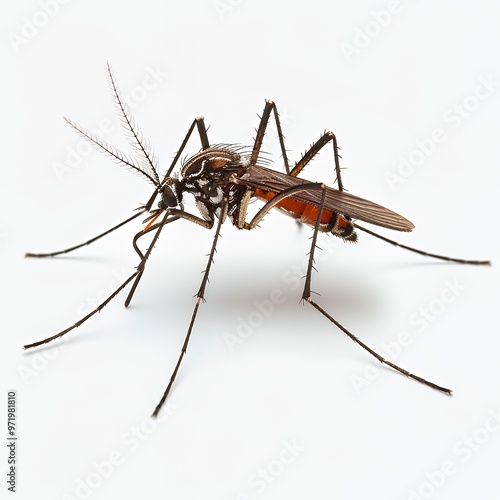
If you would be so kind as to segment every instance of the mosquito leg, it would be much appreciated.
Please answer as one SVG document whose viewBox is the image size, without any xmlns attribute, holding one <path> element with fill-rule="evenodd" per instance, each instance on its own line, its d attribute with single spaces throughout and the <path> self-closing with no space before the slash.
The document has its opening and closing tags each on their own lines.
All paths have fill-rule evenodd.
<svg viewBox="0 0 500 500">
<path fill-rule="evenodd" d="M 323 209 L 326 191 L 324 189 L 317 221 L 315 225 L 312 241 L 304 289 L 302 299 L 306 301 L 310 304 L 324 316 L 328 319 L 350 338 L 382 363 L 390 367 L 406 376 L 434 389 L 445 393 L 451 395 L 451 390 L 440 386 L 421 377 L 417 376 L 393 363 L 387 360 L 380 355 L 364 343 L 348 330 L 334 318 L 329 314 L 311 298 L 311 288 L 310 288 L 312 273 L 314 266 L 314 253 L 316 248 L 317 236 L 320 227 L 321 213 Z"/>
<path fill-rule="evenodd" d="M 311 245 L 311 249 L 309 253 L 309 258 L 306 275 L 305 284 L 303 292 L 302 300 L 308 300 L 311 294 L 310 286 L 312 277 L 312 270 L 315 269 L 314 264 L 314 253 L 317 246 L 317 236 L 319 231 L 321 216 L 323 210 L 326 194 L 326 190 L 324 185 L 322 185 L 322 190 L 323 190 L 317 218 L 314 228 L 312 240 Z"/>
<path fill-rule="evenodd" d="M 196 216 L 178 209 L 170 208 L 166 214 L 168 218 L 163 222 L 154 224 L 151 227 L 136 234 L 133 240 L 133 245 L 136 252 L 142 261 L 143 255 L 137 244 L 138 239 L 151 232 L 157 228 L 161 225 L 165 225 L 169 223 L 173 222 L 181 218 L 197 224 L 207 229 L 211 229 L 213 226 L 213 221 L 207 221 Z"/>
<path fill-rule="evenodd" d="M 391 244 L 396 246 L 419 254 L 425 256 L 432 257 L 438 259 L 462 264 L 481 265 L 491 265 L 491 261 L 473 260 L 469 260 L 454 258 L 449 257 L 426 252 L 415 248 L 404 245 L 392 240 L 361 226 L 354 224 L 355 228 L 359 229 L 367 233 Z"/>
<path fill-rule="evenodd" d="M 161 225 L 165 225 L 169 223 L 173 222 L 179 219 L 180 217 L 178 216 L 174 216 L 176 217 L 169 218 L 164 222 L 156 223 L 146 230 L 144 230 L 136 234 L 133 240 L 133 245 L 136 252 L 139 256 L 141 260 L 141 262 L 144 256 L 141 251 L 137 245 L 137 240 L 143 236 L 153 231 L 159 227 Z"/>
<path fill-rule="evenodd" d="M 134 215 L 117 225 L 93 238 L 85 242 L 75 246 L 59 251 L 48 253 L 26 253 L 24 257 L 35 257 L 40 258 L 47 257 L 51 257 L 62 254 L 68 253 L 72 251 L 80 248 L 90 244 L 124 225 L 133 220 L 144 213 L 146 209 L 141 207 L 140 211 Z"/>
<path fill-rule="evenodd" d="M 138 273 L 138 271 L 136 271 L 108 298 L 103 302 L 95 309 L 90 313 L 81 319 L 71 326 L 60 332 L 52 336 L 40 341 L 25 345 L 23 347 L 24 350 L 48 343 L 58 338 L 62 337 L 69 332 L 78 327 L 92 316 L 97 313 L 109 303 L 121 290 L 127 286 Z"/>
<path fill-rule="evenodd" d="M 336 326 L 347 335 L 355 342 L 377 359 L 380 362 L 389 366 L 395 370 L 408 377 L 443 393 L 450 395 L 453 394 L 451 390 L 438 385 L 414 374 L 385 359 L 364 343 L 342 325 L 330 315 L 321 307 L 309 297 L 304 299 L 311 304 L 316 309 L 327 318 Z"/>
<path fill-rule="evenodd" d="M 301 159 L 292 170 L 290 170 L 289 163 L 284 142 L 284 136 L 282 130 L 278 112 L 276 105 L 273 101 L 269 100 L 266 103 L 257 132 L 251 157 L 251 163 L 256 164 L 262 145 L 263 140 L 271 112 L 275 113 L 274 114 L 282 154 L 287 174 L 294 176 L 298 176 L 303 169 L 312 159 L 328 142 L 332 141 L 335 161 L 335 167 L 339 190 L 343 192 L 343 184 L 341 178 L 341 170 L 340 168 L 338 148 L 336 137 L 332 132 L 327 132 L 305 153 Z"/>
<path fill-rule="evenodd" d="M 148 229 L 140 232 L 134 237 L 133 244 L 134 248 L 141 259 L 141 264 L 138 268 L 139 272 L 128 295 L 124 304 L 126 308 L 129 306 L 140 280 L 144 271 L 145 260 L 143 259 L 143 255 L 137 244 L 137 240 L 146 234 L 158 227 L 159 223 L 155 224 Z M 168 210 L 167 215 L 169 218 L 160 224 L 165 225 L 181 218 L 188 220 L 208 229 L 212 229 L 213 222 L 207 221 L 191 214 L 185 212 L 181 210 L 172 208 Z"/>
<path fill-rule="evenodd" d="M 133 240 L 133 245 L 136 252 L 139 256 L 141 260 L 140 264 L 137 268 L 136 278 L 126 299 L 124 304 L 126 308 L 129 306 L 144 271 L 145 263 L 144 256 L 140 250 L 137 245 L 137 241 L 139 238 L 161 226 L 163 226 L 178 219 L 180 217 L 174 217 L 165 221 L 160 223 L 155 224 L 145 231 L 142 231 L 136 234 Z"/>
<path fill-rule="evenodd" d="M 138 285 L 144 271 L 145 262 L 144 257 L 141 251 L 137 245 L 137 240 L 141 237 L 148 233 L 153 231 L 161 225 L 165 225 L 169 223 L 179 219 L 181 217 L 177 216 L 165 220 L 160 223 L 155 224 L 146 230 L 140 232 L 136 234 L 133 240 L 133 245 L 136 252 L 139 256 L 141 260 L 141 263 L 138 267 L 138 273 L 124 304 L 126 308 L 129 306 Z"/>
<path fill-rule="evenodd" d="M 227 215 L 228 205 L 228 201 L 226 198 L 222 207 L 221 212 L 216 229 L 212 246 L 201 284 L 196 296 L 197 298 L 188 329 L 179 357 L 167 387 L 161 399 L 157 405 L 152 415 L 153 417 L 157 416 L 169 393 L 175 379 L 181 363 L 187 349 L 190 338 L 194 325 L 200 304 L 204 299 L 205 289 L 208 282 L 210 270 L 212 266 L 221 227 Z"/>
<path fill-rule="evenodd" d="M 304 168 L 323 147 L 331 141 L 333 145 L 334 158 L 335 162 L 335 168 L 339 191 L 343 191 L 343 184 L 341 178 L 341 168 L 340 168 L 338 148 L 336 137 L 333 132 L 330 131 L 323 134 L 317 142 L 312 145 L 308 151 L 303 156 L 299 162 L 295 166 L 289 175 L 298 176 Z"/>
<path fill-rule="evenodd" d="M 324 188 L 324 184 L 320 183 L 306 183 L 286 189 L 266 203 L 255 215 L 251 221 L 247 223 L 243 220 L 246 214 L 247 206 L 243 206 L 241 210 L 240 220 L 237 225 L 238 228 L 250 230 L 256 227 L 258 224 L 268 212 L 282 201 L 301 191 L 319 190 Z"/>
<path fill-rule="evenodd" d="M 290 174 L 290 168 L 284 141 L 284 136 L 281 127 L 278 111 L 275 103 L 267 99 L 257 131 L 251 156 L 251 164 L 256 164 L 259 156 L 271 112 L 275 113 L 274 114 L 281 150 L 285 168 L 287 174 Z"/>
<path fill-rule="evenodd" d="M 94 310 L 71 326 L 60 332 L 52 336 L 37 342 L 25 345 L 23 349 L 27 349 L 51 342 L 52 341 L 63 336 L 78 327 L 102 309 L 141 272 L 138 268 L 135 272 L 112 293 L 107 299 L 97 306 Z M 142 267 L 148 258 L 152 249 L 156 242 L 164 225 L 161 222 L 158 226 L 157 231 L 148 249 L 141 262 Z"/>
<path fill-rule="evenodd" d="M 186 146 L 189 139 L 192 134 L 195 127 L 196 127 L 201 140 L 202 149 L 206 149 L 210 147 L 210 144 L 208 138 L 207 129 L 205 125 L 203 117 L 196 117 L 193 121 L 183 141 L 163 179 L 163 183 L 170 176 L 182 153 Z"/>
</svg>

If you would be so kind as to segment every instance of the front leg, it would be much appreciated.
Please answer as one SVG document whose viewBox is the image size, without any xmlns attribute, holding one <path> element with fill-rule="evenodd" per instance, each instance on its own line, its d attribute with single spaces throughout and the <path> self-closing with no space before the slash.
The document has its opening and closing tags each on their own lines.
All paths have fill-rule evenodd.
<svg viewBox="0 0 500 500">
<path fill-rule="evenodd" d="M 208 149 L 210 145 L 206 128 L 203 117 L 196 117 L 193 121 L 183 141 L 172 162 L 163 179 L 162 185 L 168 177 L 170 177 L 173 170 L 186 146 L 189 139 L 193 132 L 196 126 L 198 132 L 203 150 Z"/>
<path fill-rule="evenodd" d="M 180 354 L 167 386 L 162 397 L 156 407 L 151 417 L 157 417 L 157 416 L 169 393 L 176 377 L 184 356 L 185 355 L 201 302 L 204 301 L 205 290 L 209 279 L 209 275 L 214 259 L 217 244 L 220 234 L 221 227 L 227 215 L 228 207 L 228 200 L 224 198 L 221 210 L 221 212 L 216 229 L 211 249 L 200 287 L 196 296 L 197 297 L 195 306 L 191 318 L 184 342 L 182 346 Z M 194 222 L 194 215 L 193 218 L 187 219 Z M 198 219 L 197 223 L 201 223 L 201 219 L 197 218 Z"/>
<path fill-rule="evenodd" d="M 125 307 L 129 306 L 140 280 L 144 271 L 146 260 L 137 245 L 137 240 L 146 234 L 156 229 L 160 225 L 164 225 L 173 221 L 181 218 L 209 229 L 213 228 L 214 220 L 208 221 L 189 213 L 183 211 L 183 210 L 171 208 L 166 211 L 165 215 L 164 222 L 152 225 L 146 229 L 136 234 L 133 241 L 133 245 L 135 250 L 141 258 L 141 262 L 137 269 L 137 275 L 129 293 L 124 303 Z"/>
</svg>

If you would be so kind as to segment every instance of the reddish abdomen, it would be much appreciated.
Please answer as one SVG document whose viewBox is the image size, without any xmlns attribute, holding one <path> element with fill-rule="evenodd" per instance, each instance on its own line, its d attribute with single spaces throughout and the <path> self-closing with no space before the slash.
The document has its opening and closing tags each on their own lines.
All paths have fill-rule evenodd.
<svg viewBox="0 0 500 500">
<path fill-rule="evenodd" d="M 275 206 L 279 208 L 292 217 L 299 220 L 304 223 L 311 225 L 315 225 L 319 211 L 319 207 L 310 205 L 303 202 L 297 201 L 290 198 L 285 198 Z M 264 191 L 260 189 L 255 189 L 255 196 L 261 199 L 268 201 L 272 200 L 276 195 L 275 193 L 268 191 Z M 329 224 L 333 217 L 338 217 L 335 213 L 329 210 L 323 209 L 321 216 L 321 224 Z"/>
</svg>

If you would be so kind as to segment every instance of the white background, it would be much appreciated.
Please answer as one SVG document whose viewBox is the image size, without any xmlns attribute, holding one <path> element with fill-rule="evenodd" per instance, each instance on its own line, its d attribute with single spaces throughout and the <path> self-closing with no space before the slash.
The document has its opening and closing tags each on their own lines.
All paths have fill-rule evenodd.
<svg viewBox="0 0 500 500">
<path fill-rule="evenodd" d="M 53 251 L 81 242 L 123 220 L 150 195 L 151 186 L 97 152 L 88 153 L 83 142 L 60 118 L 65 115 L 90 128 L 109 118 L 115 129 L 105 138 L 126 149 L 108 90 L 104 67 L 109 59 L 124 93 L 133 96 L 133 113 L 158 152 L 164 170 L 195 116 L 205 115 L 211 141 L 249 144 L 266 97 L 278 103 L 291 159 L 297 161 L 302 151 L 326 129 L 334 130 L 342 149 L 345 185 L 351 192 L 382 204 L 408 217 L 417 226 L 412 234 L 381 233 L 410 245 L 453 256 L 499 260 L 497 228 L 499 171 L 498 122 L 500 106 L 498 82 L 488 92 L 480 81 L 500 82 L 498 12 L 496 2 L 310 1 L 306 3 L 222 0 L 126 3 L 70 0 L 65 3 L 28 1 L 12 3 L 2 15 L 2 154 L 0 245 L 2 269 L 2 411 L 5 416 L 7 389 L 18 391 L 18 492 L 25 499 L 111 498 L 228 499 L 418 499 L 499 498 L 498 459 L 500 448 L 500 383 L 497 268 L 451 265 L 393 248 L 363 233 L 355 246 L 333 239 L 323 240 L 313 284 L 321 305 L 381 354 L 405 331 L 411 342 L 391 357 L 405 368 L 455 390 L 450 398 L 384 368 L 310 307 L 298 305 L 302 289 L 285 277 L 302 276 L 311 232 L 278 213 L 267 216 L 260 229 L 243 234 L 226 223 L 203 305 L 163 420 L 153 429 L 149 416 L 166 385 L 182 344 L 213 233 L 181 221 L 164 229 L 130 309 L 123 309 L 124 293 L 58 347 L 23 353 L 20 346 L 60 331 L 116 287 L 116 276 L 127 278 L 138 262 L 130 241 L 141 225 L 139 220 L 87 248 L 57 259 L 23 259 L 24 251 Z M 267 301 L 275 289 L 287 299 L 230 351 L 226 339 L 241 334 L 241 321 L 260 319 L 254 301 Z M 331 150 L 325 150 L 305 173 L 333 183 Z M 392 189 L 386 172 L 397 173 L 402 158 L 424 159 Z M 444 133 L 442 142 L 428 147 L 428 155 L 414 153 L 439 127 Z M 265 149 L 275 153 L 276 135 L 271 127 Z M 70 150 L 86 152 L 68 165 Z M 459 118 L 457 106 L 465 106 L 467 117 Z M 159 80 L 143 80 L 154 69 Z M 432 315 L 416 320 L 430 306 Z M 200 146 L 193 140 L 190 155 Z"/>
</svg>

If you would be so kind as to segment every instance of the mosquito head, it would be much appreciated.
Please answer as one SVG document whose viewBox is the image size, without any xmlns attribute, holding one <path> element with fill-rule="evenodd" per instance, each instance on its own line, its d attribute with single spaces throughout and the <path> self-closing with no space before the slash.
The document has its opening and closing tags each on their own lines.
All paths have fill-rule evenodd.
<svg viewBox="0 0 500 500">
<path fill-rule="evenodd" d="M 182 192 L 179 179 L 173 177 L 169 177 L 164 184 L 160 187 L 159 191 L 161 195 L 161 200 L 158 204 L 158 207 L 163 210 L 181 205 L 182 201 Z"/>
</svg>

